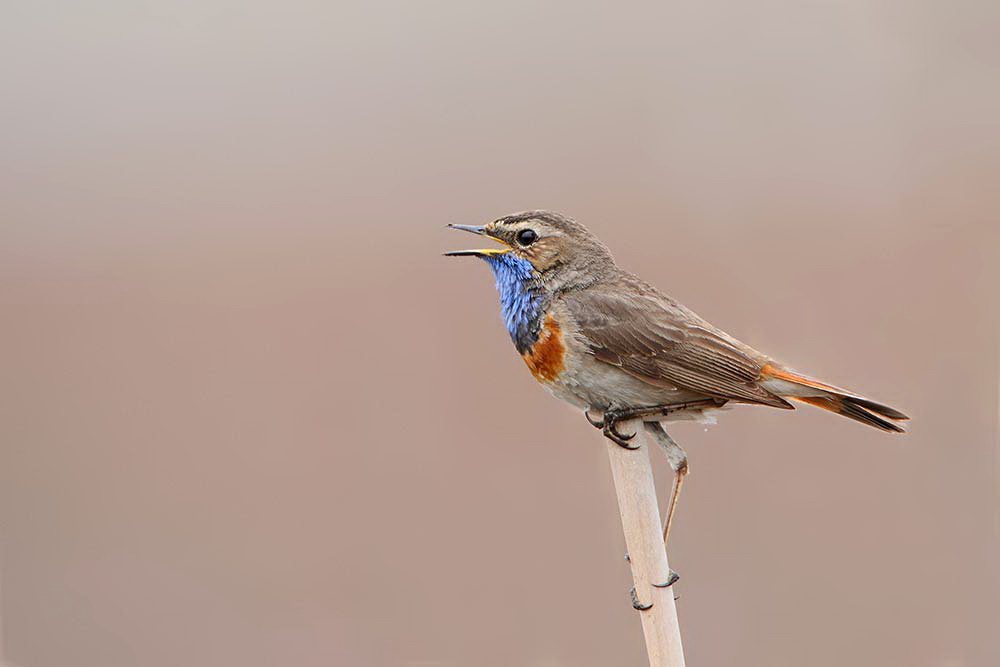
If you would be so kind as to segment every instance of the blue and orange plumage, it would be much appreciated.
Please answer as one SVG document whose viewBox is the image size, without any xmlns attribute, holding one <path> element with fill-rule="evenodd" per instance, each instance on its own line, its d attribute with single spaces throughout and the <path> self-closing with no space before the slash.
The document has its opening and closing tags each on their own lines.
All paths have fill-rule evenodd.
<svg viewBox="0 0 1000 667">
<path fill-rule="evenodd" d="M 505 217 L 483 226 L 455 225 L 451 227 L 497 240 L 503 247 L 445 253 L 454 256 L 475 256 L 485 259 L 494 272 L 503 321 L 517 349 L 535 378 L 556 396 L 589 412 L 587 418 L 615 443 L 627 448 L 632 437 L 616 431 L 615 424 L 620 420 L 641 419 L 647 432 L 664 448 L 676 479 L 663 533 L 666 540 L 683 478 L 688 473 L 687 456 L 665 431 L 660 422 L 689 418 L 710 419 L 712 411 L 734 402 L 791 409 L 796 399 L 885 431 L 903 432 L 898 422 L 908 417 L 892 407 L 794 372 L 715 327 L 673 299 L 617 266 L 608 248 L 577 221 L 547 211 L 530 211 Z M 601 420 L 592 420 L 589 411 L 601 412 Z"/>
<path fill-rule="evenodd" d="M 536 380 L 543 383 L 556 381 L 564 367 L 565 347 L 560 326 L 551 313 L 546 313 L 546 300 L 541 290 L 532 286 L 533 267 L 529 261 L 509 254 L 501 254 L 485 257 L 493 272 L 500 301 L 502 318 L 513 342 Z"/>
<path fill-rule="evenodd" d="M 682 305 L 616 265 L 610 251 L 583 226 L 566 217 L 546 211 L 531 211 L 502 218 L 483 226 L 452 225 L 458 229 L 493 238 L 505 247 L 447 253 L 483 257 L 494 272 L 504 323 L 516 347 L 534 376 L 561 398 L 588 409 L 617 413 L 677 405 L 687 406 L 681 411 L 671 411 L 671 418 L 697 416 L 726 403 L 748 403 L 791 409 L 790 399 L 809 403 L 886 431 L 903 431 L 897 423 L 907 417 L 900 411 L 845 390 L 801 376 L 718 329 Z M 692 401 L 703 406 L 691 410 Z"/>
</svg>

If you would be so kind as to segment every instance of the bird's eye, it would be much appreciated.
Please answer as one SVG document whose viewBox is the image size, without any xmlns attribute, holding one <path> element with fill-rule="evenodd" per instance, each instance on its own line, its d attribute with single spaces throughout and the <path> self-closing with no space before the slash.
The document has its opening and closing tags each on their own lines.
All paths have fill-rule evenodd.
<svg viewBox="0 0 1000 667">
<path fill-rule="evenodd" d="M 536 232 L 531 229 L 525 229 L 518 232 L 517 237 L 516 237 L 519 244 L 523 246 L 528 246 L 535 242 L 538 237 Z"/>
</svg>

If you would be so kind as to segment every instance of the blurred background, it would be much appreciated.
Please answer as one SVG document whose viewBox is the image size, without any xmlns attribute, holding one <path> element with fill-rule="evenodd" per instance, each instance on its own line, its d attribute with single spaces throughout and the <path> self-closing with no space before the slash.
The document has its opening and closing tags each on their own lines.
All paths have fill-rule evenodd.
<svg viewBox="0 0 1000 667">
<path fill-rule="evenodd" d="M 439 256 L 470 241 L 444 223 L 480 223 L 527 208 L 551 208 L 579 218 L 611 246 L 618 260 L 726 330 L 795 367 L 899 407 L 913 416 L 911 434 L 897 438 L 805 406 L 794 413 L 760 408 L 733 409 L 716 427 L 676 426 L 693 466 L 671 541 L 682 629 L 690 665 L 974 667 L 1000 665 L 1000 458 L 997 453 L 1000 118 L 1000 3 L 981 1 L 567 3 L 162 1 L 4 2 L 0 24 L 0 309 L 0 656 L 16 667 L 281 665 L 594 667 L 645 662 L 604 443 L 583 417 L 537 387 L 509 344 L 486 266 Z"/>
</svg>

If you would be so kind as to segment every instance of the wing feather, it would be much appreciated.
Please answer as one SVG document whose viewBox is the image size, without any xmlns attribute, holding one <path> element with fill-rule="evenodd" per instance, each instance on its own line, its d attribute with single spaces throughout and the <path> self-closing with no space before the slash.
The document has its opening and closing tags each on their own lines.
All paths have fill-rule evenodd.
<svg viewBox="0 0 1000 667">
<path fill-rule="evenodd" d="M 576 323 L 578 337 L 598 360 L 619 367 L 626 372 L 653 385 L 672 385 L 724 399 L 789 408 L 793 407 L 787 402 L 759 385 L 762 368 L 769 362 L 767 358 L 712 326 L 685 307 L 634 277 L 626 276 L 617 284 L 592 286 L 588 289 L 564 294 L 563 300 Z"/>
</svg>

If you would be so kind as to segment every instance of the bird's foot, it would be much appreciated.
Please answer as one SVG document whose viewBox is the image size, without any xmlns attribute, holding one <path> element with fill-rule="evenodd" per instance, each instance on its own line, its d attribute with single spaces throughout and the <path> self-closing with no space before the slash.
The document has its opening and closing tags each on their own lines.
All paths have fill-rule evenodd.
<svg viewBox="0 0 1000 667">
<path fill-rule="evenodd" d="M 633 586 L 630 590 L 630 597 L 632 604 L 633 608 L 639 611 L 644 611 L 649 609 L 653 607 L 653 603 L 646 604 L 642 604 L 639 600 L 637 595 L 636 588 Z"/>
<path fill-rule="evenodd" d="M 679 580 L 679 574 L 670 568 L 666 583 L 651 585 L 656 588 L 669 588 Z M 652 607 L 652 604 L 646 605 L 641 605 L 638 601 L 636 590 L 634 586 L 630 589 L 630 598 L 635 609 L 642 611 Z M 631 563 L 631 559 L 629 554 L 625 552 L 624 557 L 626 562 Z M 678 600 L 680 596 L 675 594 L 674 601 Z"/>
<path fill-rule="evenodd" d="M 641 446 L 637 444 L 631 444 L 630 441 L 636 437 L 636 432 L 628 435 L 622 434 L 616 429 L 614 421 L 605 426 L 602 430 L 604 436 L 616 444 L 628 450 L 637 450 Z"/>
<path fill-rule="evenodd" d="M 651 584 L 657 588 L 666 588 L 670 587 L 680 579 L 679 574 L 671 569 L 666 582 L 661 584 Z"/>
<path fill-rule="evenodd" d="M 637 433 L 627 434 L 621 433 L 617 428 L 618 422 L 633 417 L 627 412 L 623 412 L 607 410 L 600 421 L 595 420 L 589 416 L 589 411 L 584 413 L 589 422 L 596 428 L 600 428 L 604 436 L 616 444 L 626 449 L 631 450 L 639 449 L 639 445 L 630 443 L 635 437 Z"/>
</svg>

